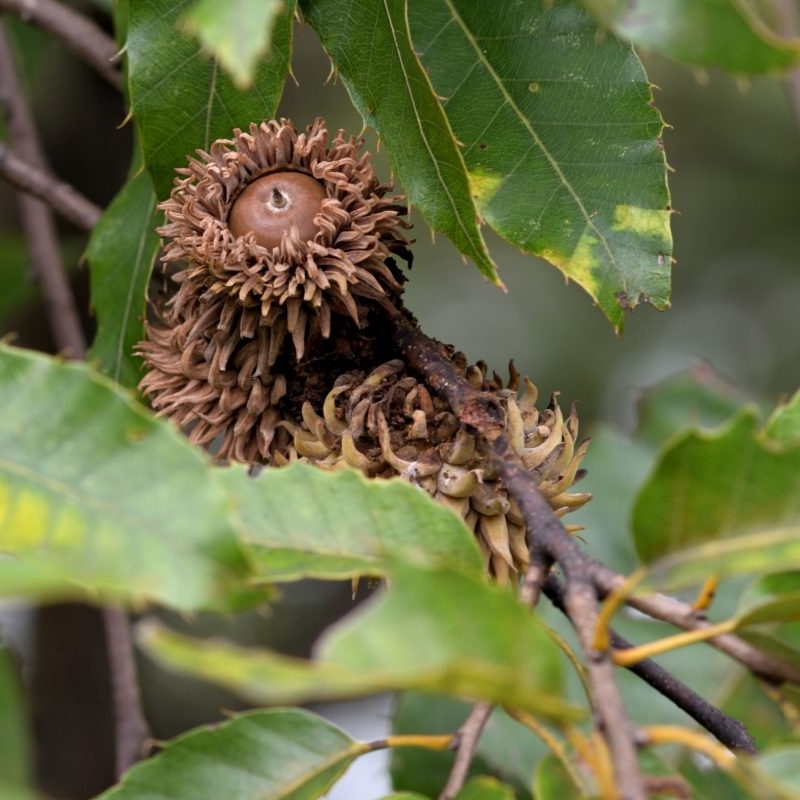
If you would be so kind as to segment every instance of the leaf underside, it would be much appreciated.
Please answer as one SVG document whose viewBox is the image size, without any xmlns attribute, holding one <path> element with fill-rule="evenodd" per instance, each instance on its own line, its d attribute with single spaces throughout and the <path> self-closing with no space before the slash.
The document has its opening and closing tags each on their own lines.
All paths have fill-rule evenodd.
<svg viewBox="0 0 800 800">
<path fill-rule="evenodd" d="M 140 629 L 139 641 L 144 650 L 172 669 L 219 684 L 256 703 L 283 703 L 360 696 L 388 690 L 411 689 L 484 699 L 503 704 L 508 703 L 554 719 L 572 719 L 577 711 L 561 697 L 561 653 L 542 624 L 509 592 L 487 584 L 483 579 L 445 568 L 423 568 L 397 564 L 391 567 L 389 588 L 336 624 L 316 644 L 314 661 L 287 657 L 262 649 L 246 648 L 228 643 L 197 640 L 168 631 L 158 623 L 148 621 Z"/>
</svg>

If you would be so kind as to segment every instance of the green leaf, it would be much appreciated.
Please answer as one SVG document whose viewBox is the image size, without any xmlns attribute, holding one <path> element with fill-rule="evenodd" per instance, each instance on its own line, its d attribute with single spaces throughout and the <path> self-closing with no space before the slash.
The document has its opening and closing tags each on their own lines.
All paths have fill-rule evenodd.
<svg viewBox="0 0 800 800">
<path fill-rule="evenodd" d="M 221 3 L 216 0 L 197 0 L 183 19 L 183 23 L 188 31 L 195 35 L 208 51 L 219 60 L 220 65 L 231 75 L 236 86 L 241 90 L 249 89 L 253 84 L 258 61 L 268 53 L 273 29 L 277 19 L 284 11 L 284 0 L 231 0 Z"/>
<path fill-rule="evenodd" d="M 354 741 L 338 728 L 312 713 L 299 709 L 272 709 L 244 713 L 218 725 L 196 729 L 169 742 L 159 754 L 135 766 L 126 773 L 120 785 L 104 793 L 98 800 L 145 800 L 168 797 L 172 800 L 196 800 L 200 798 L 224 798 L 228 800 L 309 800 L 323 796 L 357 756 L 367 751 L 367 746 Z"/>
<path fill-rule="evenodd" d="M 686 548 L 661 558 L 652 563 L 649 570 L 650 578 L 658 585 L 676 588 L 680 586 L 699 584 L 711 574 L 729 576 L 737 574 L 763 574 L 777 571 L 788 567 L 793 569 L 800 568 L 800 525 L 784 528 L 773 528 L 757 533 L 736 535 L 716 540 L 712 538 L 702 544 Z"/>
<path fill-rule="evenodd" d="M 293 1 L 286 0 L 283 13 L 275 19 L 270 57 L 258 66 L 253 87 L 247 91 L 238 90 L 226 73 L 220 71 L 217 61 L 203 53 L 199 44 L 181 33 L 179 21 L 190 8 L 193 0 L 179 0 L 165 4 L 162 0 L 131 0 L 127 43 L 129 90 L 132 110 L 138 126 L 145 160 L 159 198 L 167 197 L 172 186 L 175 168 L 186 165 L 186 158 L 198 148 L 207 149 L 216 138 L 230 137 L 231 130 L 274 117 L 288 71 L 291 49 Z"/>
<path fill-rule="evenodd" d="M 135 602 L 156 601 L 184 609 L 230 605 L 242 587 L 226 586 L 229 580 L 240 581 L 246 565 L 230 522 L 227 499 L 205 457 L 171 426 L 156 419 L 129 394 L 82 363 L 67 363 L 27 351 L 0 345 L 0 553 L 0 593 L 55 598 L 98 596 Z"/>
<path fill-rule="evenodd" d="M 15 558 L 0 560 L 0 595 L 19 593 L 43 597 L 85 597 L 87 593 L 134 602 L 157 601 L 182 608 L 213 607 L 251 598 L 251 584 L 309 576 L 342 578 L 364 574 L 386 574 L 389 561 L 448 566 L 480 577 L 483 563 L 473 537 L 460 520 L 419 489 L 402 481 L 369 481 L 351 469 L 333 473 L 300 464 L 250 478 L 245 467 L 218 468 L 171 425 L 155 418 L 126 391 L 81 364 L 69 363 L 4 346 L 0 350 L 0 401 L 4 410 L 0 428 L 0 549 Z"/>
<path fill-rule="evenodd" d="M 5 328 L 6 318 L 16 313 L 40 292 L 31 279 L 27 247 L 22 236 L 3 233 L 0 236 L 0 320 Z"/>
<path fill-rule="evenodd" d="M 338 0 L 301 0 L 300 5 L 309 24 L 315 29 L 365 122 L 375 129 L 385 144 L 389 158 L 412 204 L 418 207 L 431 227 L 446 234 L 463 254 L 473 260 L 483 274 L 499 286 L 500 280 L 479 230 L 477 212 L 472 198 L 464 161 L 456 138 L 428 77 L 412 47 L 404 3 L 388 0 L 355 0 L 345 3 Z"/>
<path fill-rule="evenodd" d="M 785 571 L 766 575 L 747 588 L 741 599 L 739 612 L 737 616 L 739 628 L 760 624 L 766 622 L 780 622 L 800 620 L 800 571 Z"/>
<path fill-rule="evenodd" d="M 551 755 L 539 761 L 536 767 L 534 782 L 534 796 L 539 800 L 563 800 L 569 798 L 586 797 L 585 793 L 575 794 L 579 791 L 559 759 Z"/>
<path fill-rule="evenodd" d="M 554 264 L 589 293 L 619 332 L 626 312 L 645 299 L 661 310 L 668 306 L 671 268 L 670 199 L 666 181 L 666 164 L 660 140 L 663 124 L 642 65 L 629 46 L 610 36 L 599 36 L 596 24 L 575 0 L 507 0 L 493 4 L 490 14 L 482 4 L 466 0 L 417 0 L 408 6 L 413 42 L 443 104 L 454 133 L 460 143 L 480 215 L 501 236 L 525 252 L 539 255 Z"/>
<path fill-rule="evenodd" d="M 92 232 L 87 251 L 91 275 L 92 304 L 98 321 L 97 332 L 88 356 L 102 372 L 126 386 L 135 387 L 141 377 L 139 365 L 132 352 L 133 345 L 142 340 L 147 288 L 160 241 L 154 230 L 156 223 L 156 200 L 149 174 L 133 165 L 132 175 L 109 206 Z"/>
<path fill-rule="evenodd" d="M 408 792 L 395 792 L 380 799 L 383 800 L 430 800 L 429 797 L 416 793 Z"/>
<path fill-rule="evenodd" d="M 5 798 L 13 791 L 18 792 L 22 798 L 29 787 L 32 772 L 30 748 L 31 734 L 22 699 L 22 688 L 14 667 L 13 656 L 8 649 L 0 644 L 0 740 L 3 744 L 0 750 L 0 795 Z"/>
<path fill-rule="evenodd" d="M 637 422 L 636 439 L 645 442 L 653 448 L 660 448 L 673 434 L 685 432 L 687 427 L 704 428 L 716 428 L 739 412 L 749 400 L 743 393 L 730 384 L 707 364 L 701 364 L 693 368 L 670 377 L 643 391 L 637 407 Z"/>
<path fill-rule="evenodd" d="M 515 800 L 515 792 L 511 787 L 503 784 L 492 778 L 481 776 L 469 780 L 457 795 L 455 800 Z"/>
<path fill-rule="evenodd" d="M 221 642 L 199 641 L 173 633 L 152 621 L 140 628 L 140 642 L 146 651 L 165 665 L 202 679 L 217 683 L 257 703 L 291 702 L 359 696 L 394 689 L 415 689 L 506 703 L 549 717 L 568 718 L 579 712 L 560 697 L 561 654 L 544 627 L 513 595 L 476 577 L 445 568 L 427 569 L 397 564 L 392 567 L 391 586 L 333 627 L 316 644 L 317 659 L 312 662 Z"/>
<path fill-rule="evenodd" d="M 798 390 L 788 402 L 781 405 L 775 410 L 768 420 L 765 427 L 765 436 L 780 443 L 787 444 L 800 443 L 800 392 Z"/>
<path fill-rule="evenodd" d="M 717 67 L 737 75 L 754 74 L 774 74 L 797 64 L 800 59 L 800 39 L 787 40 L 779 38 L 758 14 L 754 4 L 735 0 L 645 0 L 632 4 L 626 0 L 583 0 L 584 4 L 595 17 L 618 36 L 643 49 L 650 50 L 696 67 Z"/>
<path fill-rule="evenodd" d="M 753 569 L 790 569 L 800 566 L 800 540 L 795 538 L 800 520 L 800 496 L 797 491 L 797 476 L 800 471 L 800 446 L 783 446 L 774 439 L 768 439 L 757 430 L 757 418 L 753 409 L 745 409 L 723 428 L 710 432 L 690 431 L 672 440 L 663 453 L 654 472 L 640 492 L 634 508 L 633 524 L 637 548 L 645 563 L 697 544 L 694 558 L 704 557 L 706 570 L 710 562 L 721 569 L 746 568 L 748 559 L 753 559 Z M 727 559 L 725 564 L 717 564 L 717 556 Z M 689 555 L 679 559 L 683 564 Z"/>
<path fill-rule="evenodd" d="M 483 572 L 482 559 L 474 537 L 454 514 L 431 499 L 425 492 L 403 480 L 369 480 L 355 470 L 330 472 L 304 464 L 297 464 L 287 468 L 266 470 L 257 479 L 246 479 L 243 469 L 237 468 L 222 473 L 222 479 L 237 504 L 245 533 L 242 540 L 252 554 L 257 578 L 269 582 L 295 580 L 304 577 L 341 579 L 359 575 L 384 575 L 388 561 L 425 565 L 444 564 L 479 575 Z"/>
</svg>

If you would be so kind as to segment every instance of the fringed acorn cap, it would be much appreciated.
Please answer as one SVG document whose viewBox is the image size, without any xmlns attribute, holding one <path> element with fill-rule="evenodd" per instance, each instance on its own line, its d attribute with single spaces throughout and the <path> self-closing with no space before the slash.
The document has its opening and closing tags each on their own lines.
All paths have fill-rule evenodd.
<svg viewBox="0 0 800 800">
<path fill-rule="evenodd" d="M 377 181 L 368 153 L 360 154 L 360 142 L 340 131 L 330 145 L 324 122 L 319 118 L 302 134 L 287 120 L 251 124 L 248 132 L 235 130 L 233 139 L 216 141 L 207 153 L 202 151 L 181 170 L 170 198 L 161 205 L 168 221 L 158 232 L 168 240 L 163 261 L 187 263 L 188 267 L 175 278 L 181 284 L 173 305 L 176 313 L 202 296 L 205 317 L 215 316 L 229 335 L 251 336 L 255 326 L 273 328 L 278 320 L 291 336 L 298 359 L 302 358 L 309 329 L 317 326 L 323 338 L 330 336 L 332 314 L 347 314 L 359 325 L 363 316 L 358 307 L 358 298 L 376 299 L 401 293 L 400 274 L 389 259 L 395 254 L 410 258 L 400 229 L 407 226 L 400 216 L 406 211 L 397 197 L 383 198 L 390 187 Z"/>
<path fill-rule="evenodd" d="M 281 403 L 291 379 L 289 361 L 299 362 L 309 349 L 340 332 L 351 339 L 355 328 L 363 327 L 369 312 L 364 301 L 398 298 L 402 277 L 391 256 L 410 258 L 401 229 L 407 227 L 399 197 L 384 197 L 390 187 L 377 180 L 367 154 L 360 154 L 360 142 L 339 132 L 331 144 L 322 119 L 301 134 L 287 119 L 251 125 L 247 133 L 237 129 L 232 139 L 219 140 L 179 170 L 171 197 L 161 205 L 168 222 L 157 231 L 166 239 L 163 263 L 178 262 L 183 268 L 173 277 L 179 288 L 165 309 L 156 309 L 160 319 L 147 327 L 147 339 L 138 347 L 148 369 L 140 387 L 157 411 L 188 428 L 191 440 L 206 446 L 218 439 L 217 456 L 250 462 L 268 462 L 283 414 Z"/>
<path fill-rule="evenodd" d="M 485 555 L 487 570 L 503 583 L 516 573 L 524 572 L 529 562 L 526 525 L 518 507 L 491 466 L 476 447 L 476 439 L 463 428 L 447 403 L 406 372 L 403 362 L 395 359 L 367 374 L 356 372 L 342 375 L 325 400 L 319 415 L 308 401 L 302 408 L 302 423 L 294 427 L 291 447 L 276 459 L 280 462 L 300 459 L 332 469 L 347 464 L 377 478 L 400 476 L 418 485 L 459 515 L 474 533 Z M 484 364 L 466 369 L 466 376 L 476 388 L 496 393 L 506 412 L 508 437 L 558 517 L 588 502 L 590 494 L 569 492 L 571 485 L 582 476 L 579 466 L 589 442 L 577 443 L 578 419 L 574 405 L 565 419 L 554 395 L 544 412 L 536 408 L 537 390 L 527 378 L 523 380 L 525 391 L 518 397 L 520 378 L 513 366 L 507 388 L 496 375 L 488 378 Z"/>
</svg>

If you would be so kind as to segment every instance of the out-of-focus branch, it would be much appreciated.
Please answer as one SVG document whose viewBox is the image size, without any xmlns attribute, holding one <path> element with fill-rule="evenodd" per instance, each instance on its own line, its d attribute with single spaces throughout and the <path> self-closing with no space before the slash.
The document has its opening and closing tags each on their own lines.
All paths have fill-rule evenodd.
<svg viewBox="0 0 800 800">
<path fill-rule="evenodd" d="M 798 28 L 798 11 L 794 0 L 777 0 L 775 5 L 777 12 L 779 33 L 787 39 L 796 38 Z M 786 78 L 790 97 L 793 107 L 798 126 L 800 128 L 800 67 L 796 67 L 787 73 Z"/>
<path fill-rule="evenodd" d="M 124 609 L 114 606 L 108 606 L 102 610 L 109 662 L 111 667 L 111 683 L 115 722 L 115 774 L 119 780 L 125 771 L 143 757 L 143 748 L 150 735 L 149 727 L 143 713 L 128 617 Z"/>
<path fill-rule="evenodd" d="M 83 230 L 91 230 L 99 220 L 102 213 L 101 209 L 82 195 L 71 185 L 62 181 L 43 168 L 35 165 L 14 152 L 4 143 L 0 141 L 0 175 L 22 192 L 33 197 L 37 204 L 48 206 Z"/>
<path fill-rule="evenodd" d="M 117 90 L 122 90 L 122 77 L 119 69 L 114 63 L 118 54 L 118 48 L 114 40 L 90 19 L 71 8 L 55 0 L 0 0 L 0 11 L 9 11 L 25 22 L 34 24 L 61 40 L 84 60 L 102 77 Z"/>
<path fill-rule="evenodd" d="M 61 257 L 55 223 L 50 207 L 28 193 L 20 194 L 20 210 L 32 264 L 37 278 L 41 284 L 50 322 L 58 347 L 74 358 L 84 358 L 86 351 L 86 342 L 79 316 Z M 45 161 L 34 122 L 20 83 L 10 45 L 0 18 L 0 106 L 7 125 L 9 140 L 16 153 L 29 164 L 34 171 L 42 172 Z M 0 152 L 0 172 L 24 173 L 23 164 L 4 147 Z"/>
<path fill-rule="evenodd" d="M 458 731 L 455 736 L 456 758 L 443 791 L 439 794 L 439 800 L 453 800 L 460 791 L 465 782 L 482 732 L 491 715 L 493 707 L 489 702 L 479 702 L 474 705 L 469 715 Z"/>
</svg>

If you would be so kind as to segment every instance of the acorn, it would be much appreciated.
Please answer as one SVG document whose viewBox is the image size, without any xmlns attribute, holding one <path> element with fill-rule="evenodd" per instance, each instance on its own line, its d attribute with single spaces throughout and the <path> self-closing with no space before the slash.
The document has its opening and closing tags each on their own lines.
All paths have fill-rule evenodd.
<svg viewBox="0 0 800 800">
<path fill-rule="evenodd" d="M 486 570 L 504 584 L 529 566 L 527 527 L 518 507 L 494 469 L 477 447 L 476 438 L 463 427 L 444 399 L 429 390 L 407 371 L 402 360 L 390 360 L 367 374 L 357 370 L 339 377 L 319 410 L 306 401 L 302 410 L 302 420 L 285 428 L 291 431 L 291 446 L 276 453 L 276 463 L 285 464 L 299 459 L 332 470 L 348 465 L 374 478 L 401 477 L 416 485 L 457 514 L 474 533 L 485 557 Z M 495 374 L 489 379 L 484 363 L 465 369 L 466 377 L 480 390 L 495 392 L 506 413 L 506 431 L 512 445 L 558 517 L 585 504 L 592 495 L 570 492 L 571 486 L 584 475 L 579 466 L 590 442 L 578 442 L 579 424 L 574 403 L 565 419 L 554 394 L 544 411 L 536 409 L 537 389 L 526 377 L 521 380 L 512 364 L 507 386 Z"/>
<path fill-rule="evenodd" d="M 178 173 L 170 198 L 161 204 L 168 222 L 157 230 L 165 239 L 162 264 L 181 266 L 172 279 L 178 288 L 165 307 L 154 309 L 157 319 L 146 326 L 146 339 L 137 347 L 148 371 L 139 386 L 159 414 L 168 416 L 187 429 L 192 440 L 214 449 L 219 458 L 268 463 L 286 411 L 284 399 L 296 386 L 296 366 L 309 351 L 338 335 L 343 343 L 368 324 L 371 301 L 396 302 L 402 291 L 403 276 L 393 259 L 396 255 L 410 262 L 402 197 L 386 196 L 391 187 L 379 182 L 360 141 L 339 131 L 331 143 L 324 122 L 318 119 L 302 134 L 287 120 L 263 122 L 213 143 L 207 152 L 199 150 Z M 346 351 L 348 345 L 331 343 L 328 349 Z"/>
</svg>

